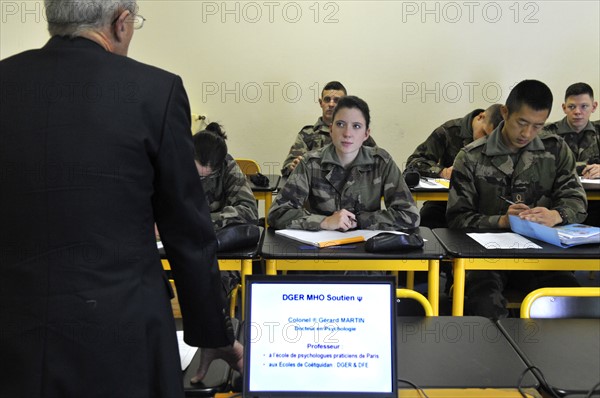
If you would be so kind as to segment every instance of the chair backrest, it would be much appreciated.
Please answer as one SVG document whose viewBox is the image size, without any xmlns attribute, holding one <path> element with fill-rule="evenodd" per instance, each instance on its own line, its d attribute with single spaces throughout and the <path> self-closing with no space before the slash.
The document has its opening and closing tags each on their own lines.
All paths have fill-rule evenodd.
<svg viewBox="0 0 600 398">
<path fill-rule="evenodd" d="M 423 307 L 426 316 L 433 316 L 433 310 L 431 305 L 429 301 L 420 293 L 413 290 L 400 288 L 396 290 L 396 298 L 399 299 L 406 298 L 414 300 L 418 302 Z"/>
<path fill-rule="evenodd" d="M 600 318 L 600 287 L 577 287 L 575 288 L 544 288 L 538 289 L 528 294 L 523 301 L 521 308 L 521 318 Z"/>
<path fill-rule="evenodd" d="M 254 175 L 258 173 L 260 173 L 260 168 L 259 164 L 255 161 L 251 159 L 236 158 L 235 160 L 242 171 L 245 175 Z"/>
</svg>

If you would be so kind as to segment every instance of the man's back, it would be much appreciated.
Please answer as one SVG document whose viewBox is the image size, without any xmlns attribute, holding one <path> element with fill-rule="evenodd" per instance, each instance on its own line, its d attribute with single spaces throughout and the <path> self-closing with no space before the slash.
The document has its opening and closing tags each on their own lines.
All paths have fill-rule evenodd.
<svg viewBox="0 0 600 398">
<path fill-rule="evenodd" d="M 153 225 L 155 218 L 173 250 L 173 263 L 187 264 L 198 258 L 188 253 L 193 241 L 208 242 L 206 258 L 211 259 L 211 239 L 215 238 L 207 213 L 192 205 L 173 208 L 169 204 L 203 195 L 193 163 L 193 147 L 184 138 L 190 109 L 179 77 L 110 53 L 88 39 L 69 39 L 54 37 L 44 49 L 24 53 L 0 62 L 2 101 L 0 117 L 0 162 L 2 166 L 0 200 L 0 237 L 6 250 L 0 251 L 0 324 L 9 326 L 0 337 L 0 354 L 6 364 L 0 396 L 98 396 L 127 397 L 178 396 L 181 392 L 180 373 L 169 299 L 168 283 L 164 278 L 154 239 Z M 215 267 L 202 285 L 206 297 L 218 298 L 218 271 Z M 204 321 L 214 327 L 215 336 L 223 332 L 222 319 L 211 321 L 209 312 Z M 186 283 L 198 285 L 197 275 L 187 275 L 179 289 L 187 291 Z M 187 325 L 194 334 L 199 314 L 191 314 Z"/>
</svg>

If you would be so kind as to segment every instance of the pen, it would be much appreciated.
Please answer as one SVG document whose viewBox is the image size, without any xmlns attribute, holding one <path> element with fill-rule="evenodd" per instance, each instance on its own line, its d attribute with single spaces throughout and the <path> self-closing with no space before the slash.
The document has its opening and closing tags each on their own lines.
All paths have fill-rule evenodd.
<svg viewBox="0 0 600 398">
<path fill-rule="evenodd" d="M 508 203 L 512 205 L 518 204 L 513 201 L 512 201 L 501 195 L 498 195 L 498 199 L 499 198 Z"/>
</svg>

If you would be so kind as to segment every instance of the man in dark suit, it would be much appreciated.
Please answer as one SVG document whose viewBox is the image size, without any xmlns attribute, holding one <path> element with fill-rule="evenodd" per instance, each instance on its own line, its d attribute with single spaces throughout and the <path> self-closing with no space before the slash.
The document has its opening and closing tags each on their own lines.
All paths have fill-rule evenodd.
<svg viewBox="0 0 600 398">
<path fill-rule="evenodd" d="M 144 23 L 133 1 L 74 0 L 45 1 L 51 39 L 42 49 L 25 52 L 0 62 L 0 274 L 0 356 L 2 363 L 0 397 L 110 397 L 114 398 L 151 397 L 183 397 L 182 375 L 170 302 L 170 288 L 163 271 L 156 246 L 153 225 L 156 221 L 172 266 L 183 316 L 185 339 L 188 344 L 203 347 L 204 361 L 196 378 L 202 378 L 210 359 L 222 357 L 240 371 L 243 348 L 234 339 L 230 319 L 226 316 L 216 257 L 216 241 L 201 185 L 194 163 L 194 151 L 191 139 L 189 103 L 180 77 L 125 57 L 135 28 Z"/>
</svg>

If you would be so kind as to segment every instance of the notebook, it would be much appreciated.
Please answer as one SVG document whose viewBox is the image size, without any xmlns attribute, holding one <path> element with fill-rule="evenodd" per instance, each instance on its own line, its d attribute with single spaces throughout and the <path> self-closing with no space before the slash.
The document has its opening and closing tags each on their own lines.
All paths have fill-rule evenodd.
<svg viewBox="0 0 600 398">
<path fill-rule="evenodd" d="M 333 275 L 298 275 L 260 276 L 247 276 L 245 325 L 244 378 L 244 398 L 307 397 L 357 396 L 371 398 L 397 397 L 395 298 L 395 281 L 393 277 L 369 277 Z"/>
<path fill-rule="evenodd" d="M 559 247 L 567 248 L 575 245 L 588 244 L 600 244 L 600 228 L 581 224 L 572 224 L 556 227 L 549 227 L 533 222 L 521 219 L 513 215 L 509 215 L 509 220 L 512 231 L 525 236 L 543 241 Z"/>
</svg>

